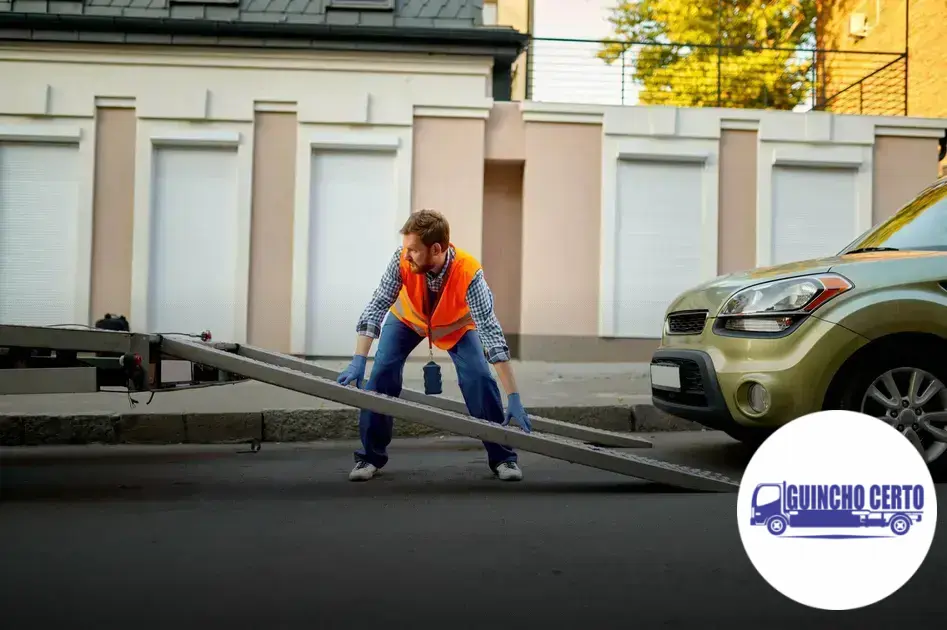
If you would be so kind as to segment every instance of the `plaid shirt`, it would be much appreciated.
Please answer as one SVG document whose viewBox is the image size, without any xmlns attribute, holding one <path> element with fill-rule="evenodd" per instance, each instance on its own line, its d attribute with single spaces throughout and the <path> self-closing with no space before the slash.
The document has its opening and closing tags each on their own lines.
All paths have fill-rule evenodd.
<svg viewBox="0 0 947 630">
<path fill-rule="evenodd" d="M 489 363 L 494 363 L 511 360 L 510 353 L 503 331 L 494 311 L 494 302 L 493 295 L 483 275 L 483 271 L 479 270 L 474 277 L 467 291 L 467 303 Z M 401 247 L 399 247 L 391 258 L 380 282 L 357 324 L 357 334 L 376 338 L 380 335 L 381 325 L 385 316 L 396 300 L 402 287 L 400 269 Z M 428 290 L 439 293 L 454 256 L 454 249 L 449 248 L 445 265 L 438 274 L 426 273 Z"/>
</svg>

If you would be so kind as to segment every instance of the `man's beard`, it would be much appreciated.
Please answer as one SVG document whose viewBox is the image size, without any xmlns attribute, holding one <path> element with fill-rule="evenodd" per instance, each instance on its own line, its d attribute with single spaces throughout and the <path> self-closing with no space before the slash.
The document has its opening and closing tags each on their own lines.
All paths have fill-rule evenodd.
<svg viewBox="0 0 947 630">
<path fill-rule="evenodd" d="M 409 267 L 413 273 L 421 275 L 426 273 L 433 269 L 433 264 L 428 264 L 423 266 L 419 266 L 409 260 Z"/>
</svg>

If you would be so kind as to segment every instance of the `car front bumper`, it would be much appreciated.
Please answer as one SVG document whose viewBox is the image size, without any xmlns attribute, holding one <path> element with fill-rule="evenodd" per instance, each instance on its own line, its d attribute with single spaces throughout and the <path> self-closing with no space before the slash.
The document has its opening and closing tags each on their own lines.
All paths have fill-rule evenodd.
<svg viewBox="0 0 947 630">
<path fill-rule="evenodd" d="M 765 434 L 796 418 L 822 409 L 826 391 L 834 375 L 848 357 L 865 343 L 866 339 L 841 326 L 810 317 L 789 334 L 779 337 L 721 335 L 713 331 L 714 319 L 708 319 L 702 333 L 694 335 L 665 335 L 659 348 L 652 357 L 652 364 L 678 366 L 681 386 L 680 391 L 671 391 L 652 385 L 652 400 L 655 407 L 674 416 L 693 421 L 712 429 L 734 432 L 758 431 Z M 749 405 L 748 392 L 752 383 L 762 385 L 768 394 L 769 404 L 765 411 L 755 413 Z"/>
</svg>

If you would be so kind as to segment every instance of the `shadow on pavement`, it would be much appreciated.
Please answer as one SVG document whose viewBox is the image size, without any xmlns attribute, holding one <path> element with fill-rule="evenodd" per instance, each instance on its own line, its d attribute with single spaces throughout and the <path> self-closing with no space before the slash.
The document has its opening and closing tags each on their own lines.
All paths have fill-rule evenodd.
<svg viewBox="0 0 947 630">
<path fill-rule="evenodd" d="M 472 440 L 445 444 L 402 442 L 392 444 L 392 462 L 378 477 L 368 482 L 354 483 L 346 479 L 352 460 L 350 443 L 264 446 L 259 453 L 242 453 L 242 445 L 218 445 L 132 449 L 122 447 L 6 449 L 6 457 L 0 458 L 0 494 L 4 501 L 100 501 L 137 502 L 179 500 L 229 500 L 312 501 L 339 499 L 386 499 L 432 497 L 484 499 L 506 495 L 603 495 L 708 494 L 623 476 L 528 453 L 521 454 L 526 476 L 523 482 L 507 483 L 495 479 L 485 468 L 480 443 Z M 653 449 L 619 449 L 659 460 L 722 473 L 738 481 L 753 451 L 739 443 L 711 435 L 657 440 Z"/>
<path fill-rule="evenodd" d="M 23 501 L 75 501 L 142 502 L 197 499 L 214 500 L 312 501 L 343 498 L 360 499 L 431 497 L 484 499 L 506 495 L 516 496 L 533 495 L 599 495 L 708 494 L 630 478 L 626 481 L 592 481 L 526 480 L 516 483 L 502 482 L 486 476 L 478 478 L 451 477 L 432 479 L 406 472 L 381 475 L 368 482 L 350 482 L 342 475 L 330 480 L 292 481 L 265 481 L 215 480 L 206 483 L 198 481 L 149 481 L 110 484 L 96 483 L 76 483 L 66 486 L 49 483 L 31 483 L 0 486 L 4 502 Z"/>
</svg>

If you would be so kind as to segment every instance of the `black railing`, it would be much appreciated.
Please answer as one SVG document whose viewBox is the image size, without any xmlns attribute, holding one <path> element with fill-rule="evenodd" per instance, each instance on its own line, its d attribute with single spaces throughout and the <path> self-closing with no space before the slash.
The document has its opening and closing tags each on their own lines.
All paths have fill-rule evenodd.
<svg viewBox="0 0 947 630">
<path fill-rule="evenodd" d="M 905 54 L 894 53 L 699 45 L 540 38 L 531 38 L 527 82 L 527 98 L 531 100 L 624 105 L 644 104 L 677 106 L 801 110 L 815 109 L 845 113 L 884 115 L 904 115 L 906 109 Z"/>
<path fill-rule="evenodd" d="M 834 56 L 826 56 L 822 74 L 824 78 L 822 84 L 825 96 L 819 99 L 816 109 L 848 114 L 905 116 L 907 112 L 906 74 L 907 70 L 906 54 L 895 55 L 886 63 L 880 64 L 880 58 L 878 67 L 857 78 L 851 73 L 846 71 L 846 63 L 840 63 L 844 55 L 854 54 L 849 52 L 840 52 Z"/>
</svg>

